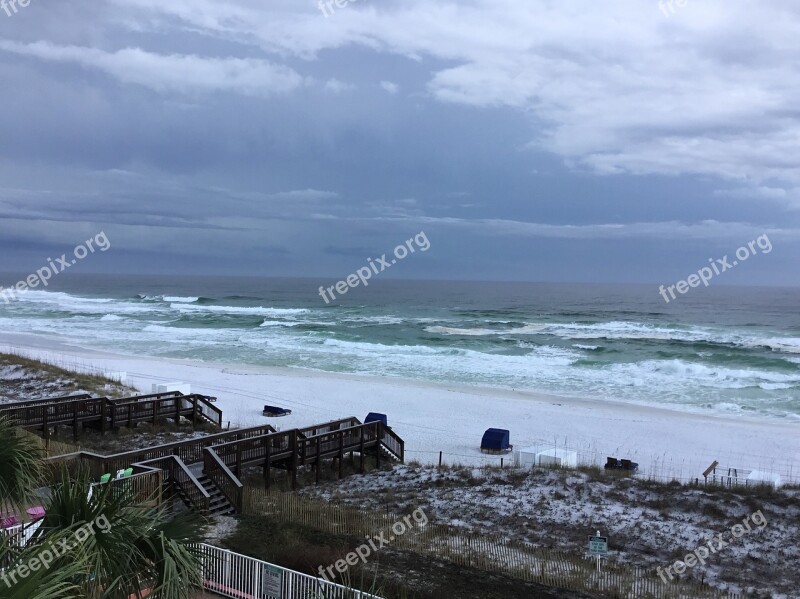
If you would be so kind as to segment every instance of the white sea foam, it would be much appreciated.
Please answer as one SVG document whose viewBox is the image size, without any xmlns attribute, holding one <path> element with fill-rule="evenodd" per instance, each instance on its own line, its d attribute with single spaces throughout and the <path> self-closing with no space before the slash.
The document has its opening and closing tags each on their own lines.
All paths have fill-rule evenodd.
<svg viewBox="0 0 800 599">
<path fill-rule="evenodd" d="M 472 328 L 466 328 L 439 326 L 433 326 L 425 327 L 425 331 L 430 333 L 459 336 L 500 336 L 537 334 L 545 331 L 546 325 L 542 324 L 527 323 L 524 326 L 506 329 Z"/>
<path fill-rule="evenodd" d="M 789 353 L 800 354 L 800 338 L 776 338 L 758 339 L 750 341 L 748 345 L 751 347 L 765 347 L 776 351 Z"/>
<path fill-rule="evenodd" d="M 41 309 L 67 312 L 76 314 L 99 313 L 110 313 L 145 314 L 152 311 L 153 307 L 145 306 L 141 304 L 104 298 L 90 298 L 77 296 L 61 292 L 31 290 L 19 295 L 19 307 L 39 310 Z"/>
<path fill-rule="evenodd" d="M 263 327 L 296 327 L 301 325 L 305 323 L 294 321 L 283 321 L 265 320 L 258 326 Z"/>
<path fill-rule="evenodd" d="M 403 317 L 399 309 L 388 314 L 372 313 L 368 307 L 327 310 L 263 306 L 198 305 L 194 296 L 151 296 L 150 302 L 87 298 L 66 293 L 34 290 L 21 296 L 23 301 L 6 306 L 0 326 L 6 332 L 46 334 L 88 346 L 152 355 L 191 355 L 194 347 L 203 359 L 297 366 L 317 369 L 543 390 L 551 392 L 614 398 L 637 402 L 666 403 L 691 409 L 729 404 L 749 409 L 779 410 L 782 403 L 800 393 L 800 372 L 792 372 L 792 365 L 800 365 L 800 338 L 781 335 L 778 330 L 659 324 L 627 321 L 554 323 L 513 320 Z M 587 353 L 608 344 L 591 341 L 604 338 L 613 340 L 619 355 L 605 351 L 606 361 L 587 362 Z M 204 325 L 222 321 L 209 315 L 256 316 L 248 326 L 246 318 L 232 328 L 211 328 Z M 718 350 L 711 345 L 694 348 L 682 347 L 682 343 L 722 344 L 735 360 L 729 366 L 715 363 Z M 748 351 L 763 358 L 772 351 L 788 363 L 773 369 L 760 360 L 747 367 Z M 639 355 L 640 341 L 652 341 L 646 346 L 679 357 L 659 358 L 649 349 Z M 423 326 L 425 331 L 442 337 L 434 341 L 418 336 Z M 40 317 L 39 312 L 61 311 L 60 318 Z"/>
<path fill-rule="evenodd" d="M 259 307 L 225 306 L 211 305 L 195 305 L 178 303 L 174 303 L 169 306 L 175 310 L 185 313 L 199 313 L 206 312 L 224 314 L 254 315 L 280 317 L 283 316 L 294 316 L 310 312 L 306 309 Z"/>
</svg>

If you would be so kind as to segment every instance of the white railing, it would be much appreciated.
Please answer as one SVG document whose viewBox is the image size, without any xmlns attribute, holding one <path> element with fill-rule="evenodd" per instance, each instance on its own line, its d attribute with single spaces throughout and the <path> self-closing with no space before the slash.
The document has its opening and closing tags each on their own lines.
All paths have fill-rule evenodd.
<svg viewBox="0 0 800 599">
<path fill-rule="evenodd" d="M 20 524 L 2 530 L 2 534 L 6 537 L 6 541 L 11 546 L 18 549 L 24 548 L 28 543 L 28 542 L 41 525 L 43 520 L 41 519 L 27 525 Z"/>
<path fill-rule="evenodd" d="M 202 554 L 202 573 L 204 588 L 213 593 L 236 599 L 383 599 L 374 595 L 317 578 L 207 544 L 197 545 Z"/>
</svg>

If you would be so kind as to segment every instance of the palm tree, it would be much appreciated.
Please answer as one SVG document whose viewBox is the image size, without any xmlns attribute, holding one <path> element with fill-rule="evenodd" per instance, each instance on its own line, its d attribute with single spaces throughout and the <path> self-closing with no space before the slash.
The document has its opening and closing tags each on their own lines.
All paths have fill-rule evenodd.
<svg viewBox="0 0 800 599">
<path fill-rule="evenodd" d="M 25 566 L 24 575 L 0 577 L 0 599 L 63 599 L 81 597 L 96 599 L 126 599 L 130 596 L 157 599 L 188 599 L 192 587 L 200 584 L 200 561 L 189 545 L 202 540 L 203 525 L 193 514 L 173 516 L 164 509 L 144 506 L 125 490 L 124 482 L 96 486 L 90 494 L 90 481 L 84 473 L 72 479 L 63 471 L 60 483 L 53 485 L 51 497 L 46 506 L 46 515 L 38 526 L 29 528 L 30 538 L 21 549 L 16 547 L 12 536 L 0 533 L 0 565 L 6 574 L 20 573 L 19 566 Z M 0 420 L 0 503 L 11 508 L 23 507 L 40 483 L 44 469 L 44 457 L 39 442 L 18 432 L 8 421 Z M 36 559 L 40 565 L 48 555 L 48 567 L 35 569 L 29 567 Z"/>
<path fill-rule="evenodd" d="M 77 586 L 71 581 L 80 571 L 80 566 L 77 562 L 58 569 L 36 569 L 23 578 L 16 569 L 21 565 L 30 566 L 46 551 L 52 551 L 67 533 L 54 534 L 39 546 L 19 547 L 18 539 L 21 533 L 0 533 L 0 566 L 3 570 L 0 580 L 0 599 L 64 599 L 76 597 Z M 0 419 L 0 505 L 5 513 L 24 507 L 41 481 L 44 455 L 41 445 L 34 437 L 26 435 L 12 426 L 6 419 Z"/>
<path fill-rule="evenodd" d="M 41 567 L 43 563 L 47 563 L 49 559 L 44 559 L 44 555 L 55 555 L 58 546 L 69 538 L 70 534 L 65 531 L 50 536 L 39 545 L 30 544 L 23 548 L 15 548 L 7 535 L 0 535 L 0 560 L 3 570 L 0 580 L 0 599 L 73 599 L 81 596 L 78 581 L 85 572 L 85 564 L 80 560 L 59 563 L 58 567 Z M 24 566 L 29 569 L 23 572 L 20 566 Z"/>
<path fill-rule="evenodd" d="M 91 496 L 87 493 L 90 483 L 87 477 L 80 475 L 77 480 L 64 478 L 61 483 L 55 486 L 40 531 L 45 538 L 52 531 L 62 531 L 74 528 L 91 531 L 81 543 L 81 551 L 92 575 L 83 582 L 87 596 L 114 599 L 148 593 L 150 597 L 161 599 L 186 599 L 190 594 L 191 587 L 200 585 L 200 564 L 197 554 L 188 547 L 202 540 L 203 524 L 191 513 L 172 515 L 164 509 L 144 506 L 135 502 L 125 490 L 123 482 L 95 487 Z"/>
<path fill-rule="evenodd" d="M 44 453 L 40 443 L 34 437 L 23 434 L 4 418 L 0 418 L 0 503 L 4 512 L 8 512 L 25 504 L 31 497 L 35 489 L 39 486 L 43 469 Z"/>
</svg>

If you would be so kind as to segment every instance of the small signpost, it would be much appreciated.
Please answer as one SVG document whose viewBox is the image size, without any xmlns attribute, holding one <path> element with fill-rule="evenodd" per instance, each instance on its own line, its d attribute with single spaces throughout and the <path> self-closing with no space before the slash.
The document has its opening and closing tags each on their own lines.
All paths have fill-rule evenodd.
<svg viewBox="0 0 800 599">
<path fill-rule="evenodd" d="M 282 599 L 282 594 L 283 572 L 279 567 L 264 564 L 262 572 L 262 587 L 261 589 L 262 597 L 267 597 L 277 599 Z"/>
<path fill-rule="evenodd" d="M 597 558 L 597 571 L 600 572 L 600 561 L 602 557 L 607 555 L 608 551 L 608 541 L 607 537 L 600 536 L 600 531 L 597 531 L 596 535 L 588 537 L 589 553 Z"/>
</svg>

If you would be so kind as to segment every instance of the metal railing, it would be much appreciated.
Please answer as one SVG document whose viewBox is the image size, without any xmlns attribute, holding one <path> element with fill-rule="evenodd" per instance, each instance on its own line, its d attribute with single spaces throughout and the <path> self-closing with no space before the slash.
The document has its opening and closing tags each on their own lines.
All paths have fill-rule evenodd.
<svg viewBox="0 0 800 599">
<path fill-rule="evenodd" d="M 237 599 L 270 599 L 278 597 L 285 599 L 384 599 L 376 595 L 347 587 L 236 553 L 207 544 L 194 545 L 201 556 L 201 570 L 204 588 L 216 594 Z"/>
</svg>

